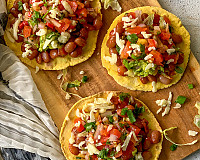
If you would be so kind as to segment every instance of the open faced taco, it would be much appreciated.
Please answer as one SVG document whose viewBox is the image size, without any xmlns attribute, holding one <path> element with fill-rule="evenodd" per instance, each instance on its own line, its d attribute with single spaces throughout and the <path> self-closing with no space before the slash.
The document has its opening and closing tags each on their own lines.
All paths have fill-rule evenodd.
<svg viewBox="0 0 200 160">
<path fill-rule="evenodd" d="M 101 6 L 99 0 L 95 0 L 91 1 L 87 0 L 43 0 L 8 0 L 8 10 L 10 13 L 5 36 L 4 36 L 6 44 L 12 49 L 21 60 L 23 62 L 35 68 L 37 65 L 40 69 L 49 70 L 58 70 L 63 69 L 69 66 L 73 66 L 86 60 L 92 55 L 96 47 L 96 44 L 98 32 L 102 25 L 101 15 L 100 10 Z"/>
<path fill-rule="evenodd" d="M 190 51 L 190 35 L 181 23 L 180 19 L 174 15 L 161 8 L 146 6 L 132 9 L 118 16 L 111 25 L 106 35 L 102 44 L 101 57 L 103 66 L 107 69 L 109 74 L 114 78 L 116 82 L 123 86 L 132 90 L 137 90 L 150 91 L 153 89 L 154 93 L 158 89 L 166 88 L 178 82 L 185 71 L 188 62 Z"/>
<path fill-rule="evenodd" d="M 62 150 L 66 158 L 71 160 L 80 159 L 92 160 L 103 159 L 115 160 L 119 159 L 124 160 L 130 160 L 135 158 L 147 160 L 153 159 L 154 160 L 158 159 L 160 153 L 162 148 L 162 143 L 163 137 L 161 133 L 162 129 L 154 116 L 145 104 L 137 99 L 133 98 L 130 94 L 110 91 L 97 94 L 80 100 L 71 108 L 66 117 L 61 129 L 60 136 L 60 141 Z"/>
</svg>

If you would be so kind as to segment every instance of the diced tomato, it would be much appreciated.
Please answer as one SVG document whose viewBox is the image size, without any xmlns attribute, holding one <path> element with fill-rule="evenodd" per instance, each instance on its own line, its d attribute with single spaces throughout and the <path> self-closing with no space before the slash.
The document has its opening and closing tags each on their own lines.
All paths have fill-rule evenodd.
<svg viewBox="0 0 200 160">
<path fill-rule="evenodd" d="M 51 23 L 47 22 L 46 24 L 49 28 L 54 29 L 54 25 Z"/>
<path fill-rule="evenodd" d="M 127 108 L 130 110 L 132 110 L 136 108 L 132 105 L 128 105 Z"/>
<path fill-rule="evenodd" d="M 118 139 L 121 137 L 121 132 L 117 129 L 113 129 L 110 131 L 110 135 L 111 134 L 115 135 Z"/>
<path fill-rule="evenodd" d="M 78 1 L 77 0 L 78 8 L 79 9 L 80 9 L 84 8 L 84 4 Z"/>
<path fill-rule="evenodd" d="M 157 47 L 157 41 L 153 39 L 148 39 L 149 47 Z"/>
<path fill-rule="evenodd" d="M 155 64 L 163 66 L 162 61 L 163 63 L 163 57 L 161 53 L 157 51 L 154 50 L 149 53 L 153 55 L 154 61 Z"/>
<path fill-rule="evenodd" d="M 98 160 L 98 159 L 97 155 L 92 155 L 91 157 L 90 155 L 90 160 Z"/>
<path fill-rule="evenodd" d="M 65 18 L 61 20 L 60 19 L 61 26 L 59 27 L 55 27 L 57 31 L 61 33 L 61 32 L 65 32 L 69 27 L 71 23 L 71 21 L 69 19 Z"/>
<path fill-rule="evenodd" d="M 19 29 L 22 30 L 24 27 L 24 23 L 22 21 L 19 25 Z"/>
<path fill-rule="evenodd" d="M 30 26 L 24 26 L 24 28 L 23 32 L 24 38 L 26 38 L 30 36 L 31 34 L 32 29 L 31 28 Z"/>
<path fill-rule="evenodd" d="M 110 137 L 104 137 L 102 136 L 100 140 L 100 142 L 104 145 L 106 145 L 106 143 L 109 138 Z"/>
<path fill-rule="evenodd" d="M 164 18 L 165 22 L 169 24 L 170 26 L 171 24 L 171 22 L 167 16 L 162 17 Z"/>
<path fill-rule="evenodd" d="M 130 125 L 129 131 L 130 129 L 130 131 L 134 131 L 137 136 L 141 130 L 140 128 L 135 125 Z"/>
<path fill-rule="evenodd" d="M 123 160 L 129 160 L 132 156 L 132 151 L 133 151 L 137 148 L 134 147 L 134 143 L 130 141 L 125 152 L 124 150 L 121 157 Z"/>
<path fill-rule="evenodd" d="M 58 9 L 61 11 L 65 9 L 63 5 L 62 4 L 58 4 Z"/>
<path fill-rule="evenodd" d="M 121 154 L 123 153 L 121 149 L 120 151 L 115 154 L 115 158 L 117 158 L 123 155 Z"/>
<path fill-rule="evenodd" d="M 40 3 L 38 6 L 40 7 L 44 5 L 44 3 Z"/>
<path fill-rule="evenodd" d="M 76 11 L 76 13 L 80 16 L 87 17 L 88 12 L 86 8 L 83 8 Z"/>
<path fill-rule="evenodd" d="M 117 105 L 119 102 L 119 98 L 116 96 L 112 96 L 111 100 L 110 101 L 115 105 Z"/>
<path fill-rule="evenodd" d="M 103 136 L 108 137 L 110 134 L 111 133 L 107 131 L 107 128 L 105 128 L 100 131 L 101 136 Z"/>
<path fill-rule="evenodd" d="M 163 31 L 162 31 L 160 35 L 159 33 L 160 38 L 163 40 L 169 40 L 171 36 L 169 32 Z"/>
<path fill-rule="evenodd" d="M 139 27 L 141 26 L 137 26 L 133 28 L 128 28 L 127 31 L 128 32 L 131 34 L 140 34 L 142 32 L 147 30 L 147 28 Z"/>
<path fill-rule="evenodd" d="M 78 6 L 77 2 L 73 1 L 67 1 L 68 3 L 71 7 L 74 13 L 75 12 L 76 12 Z"/>
<path fill-rule="evenodd" d="M 131 48 L 129 48 L 131 43 L 130 41 L 127 41 L 126 45 L 122 51 L 120 56 L 121 56 L 122 59 L 127 59 L 129 55 L 127 52 L 131 50 Z"/>
<path fill-rule="evenodd" d="M 134 18 L 135 20 L 136 16 L 134 12 L 131 12 L 127 14 L 128 18 L 130 16 L 132 16 L 133 20 Z"/>
<path fill-rule="evenodd" d="M 83 120 L 81 118 L 77 118 L 74 120 L 74 124 L 77 123 L 78 123 L 78 121 L 82 122 Z"/>
<path fill-rule="evenodd" d="M 163 56 L 165 61 L 168 61 L 170 59 L 174 59 L 174 62 L 172 63 L 176 64 L 179 58 L 179 54 L 176 54 L 168 55 L 166 52 Z"/>
</svg>

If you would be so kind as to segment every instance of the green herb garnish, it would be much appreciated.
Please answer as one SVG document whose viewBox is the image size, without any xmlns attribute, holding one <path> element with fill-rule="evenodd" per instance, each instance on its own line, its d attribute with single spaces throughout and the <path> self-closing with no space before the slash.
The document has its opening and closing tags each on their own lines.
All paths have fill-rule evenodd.
<svg viewBox="0 0 200 160">
<path fill-rule="evenodd" d="M 141 52 L 145 52 L 145 46 L 141 44 L 140 45 L 140 50 Z"/>
<path fill-rule="evenodd" d="M 135 60 L 143 59 L 146 55 L 143 51 L 142 54 L 140 56 L 136 56 L 133 54 L 132 53 L 131 58 L 133 58 Z"/>
<path fill-rule="evenodd" d="M 138 40 L 138 38 L 136 34 L 131 34 L 127 36 L 128 41 L 129 41 L 133 44 L 135 44 Z"/>
<path fill-rule="evenodd" d="M 123 100 L 124 102 L 125 98 L 129 98 L 130 96 L 130 94 L 128 93 L 122 93 L 124 92 L 120 93 L 119 97 L 122 102 Z"/>
<path fill-rule="evenodd" d="M 108 119 L 111 124 L 114 122 L 113 116 L 108 116 Z"/>
<path fill-rule="evenodd" d="M 180 104 L 184 104 L 187 98 L 183 96 L 178 96 L 176 100 L 175 101 L 175 102 Z"/>
<path fill-rule="evenodd" d="M 122 141 L 126 139 L 126 137 L 127 133 L 125 132 L 126 133 L 122 133 L 120 138 Z"/>
<path fill-rule="evenodd" d="M 83 76 L 82 81 L 82 83 L 86 83 L 88 81 L 88 77 L 87 76 Z"/>
<path fill-rule="evenodd" d="M 116 49 L 119 54 L 120 52 L 120 48 L 117 44 L 116 46 Z"/>
<path fill-rule="evenodd" d="M 184 71 L 185 70 L 181 67 L 180 66 L 176 66 L 175 69 L 176 72 L 179 73 L 183 73 Z"/>
<path fill-rule="evenodd" d="M 136 122 L 136 120 L 133 114 L 132 110 L 128 110 L 127 113 L 129 119 L 131 123 Z"/>
<path fill-rule="evenodd" d="M 86 123 L 84 126 L 84 127 L 88 133 L 91 129 L 95 128 L 94 129 L 97 127 L 95 122 L 89 122 L 91 123 Z"/>
<path fill-rule="evenodd" d="M 70 82 L 67 84 L 67 88 L 79 87 L 81 83 L 80 81 L 76 80 L 72 82 Z"/>
<path fill-rule="evenodd" d="M 175 151 L 176 150 L 178 146 L 175 144 L 174 144 L 170 146 L 170 150 L 173 151 Z"/>
<path fill-rule="evenodd" d="M 145 110 L 144 106 L 140 107 L 139 106 L 138 108 L 136 103 L 135 108 L 133 111 L 133 115 L 134 113 L 135 117 L 138 117 L 138 115 L 144 112 L 145 112 Z"/>
<path fill-rule="evenodd" d="M 188 88 L 191 89 L 195 88 L 194 87 L 193 84 L 188 84 Z"/>
<path fill-rule="evenodd" d="M 76 157 L 76 159 L 81 159 L 81 157 Z"/>
<path fill-rule="evenodd" d="M 103 159 L 107 160 L 108 156 L 109 149 L 107 148 L 108 149 L 103 148 L 99 153 L 97 156 L 98 157 L 102 159 Z"/>
<path fill-rule="evenodd" d="M 52 8 L 53 7 L 50 7 L 47 12 L 43 15 L 42 19 L 44 19 L 48 13 L 49 13 Z"/>
<path fill-rule="evenodd" d="M 127 112 L 128 108 L 123 108 L 121 111 L 121 115 L 125 115 Z"/>
<path fill-rule="evenodd" d="M 23 10 L 23 6 L 22 1 L 18 1 L 18 10 L 21 11 Z"/>
<path fill-rule="evenodd" d="M 111 144 L 108 139 L 106 142 L 106 145 L 110 145 Z"/>
<path fill-rule="evenodd" d="M 126 125 L 122 123 L 119 123 L 119 126 L 122 128 Z"/>
<path fill-rule="evenodd" d="M 110 153 L 110 157 L 114 157 L 115 155 L 115 151 L 111 151 Z"/>
</svg>

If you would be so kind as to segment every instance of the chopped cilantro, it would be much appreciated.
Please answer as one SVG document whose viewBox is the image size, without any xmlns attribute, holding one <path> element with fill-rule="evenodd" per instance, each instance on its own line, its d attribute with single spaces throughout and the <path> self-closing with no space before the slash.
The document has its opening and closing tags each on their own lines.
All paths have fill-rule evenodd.
<svg viewBox="0 0 200 160">
<path fill-rule="evenodd" d="M 114 122 L 113 116 L 108 116 L 108 119 L 111 124 Z"/>
<path fill-rule="evenodd" d="M 82 81 L 82 83 L 86 83 L 88 81 L 88 77 L 87 76 L 83 76 Z"/>
<path fill-rule="evenodd" d="M 97 156 L 97 157 L 102 159 L 107 160 L 108 156 L 109 149 L 107 148 L 106 150 L 105 148 L 101 150 Z"/>
<path fill-rule="evenodd" d="M 79 87 L 81 83 L 80 81 L 76 80 L 67 84 L 67 88 Z"/>
<path fill-rule="evenodd" d="M 182 72 L 183 74 L 184 70 L 182 67 L 178 66 L 176 66 L 175 69 L 176 72 L 181 74 Z"/>
<path fill-rule="evenodd" d="M 176 100 L 175 101 L 175 102 L 180 104 L 184 104 L 187 98 L 183 96 L 178 96 Z"/>
<path fill-rule="evenodd" d="M 122 123 L 119 123 L 119 126 L 122 128 L 126 125 Z"/>
<path fill-rule="evenodd" d="M 169 32 L 172 33 L 173 29 L 173 28 L 170 24 L 169 26 Z"/>
<path fill-rule="evenodd" d="M 123 108 L 121 111 L 121 115 L 125 115 L 127 112 L 128 108 Z"/>
<path fill-rule="evenodd" d="M 50 7 L 47 12 L 43 15 L 42 19 L 44 19 L 48 13 L 49 13 L 52 8 L 53 7 Z"/>
<path fill-rule="evenodd" d="M 116 46 L 116 49 L 118 53 L 120 52 L 120 48 L 117 44 Z"/>
<path fill-rule="evenodd" d="M 128 41 L 129 41 L 133 44 L 135 44 L 138 40 L 138 38 L 136 34 L 131 34 L 127 36 Z"/>
<path fill-rule="evenodd" d="M 143 59 L 146 55 L 143 51 L 142 54 L 140 56 L 136 56 L 133 54 L 132 53 L 131 58 L 133 58 L 135 60 Z"/>
<path fill-rule="evenodd" d="M 46 6 L 47 8 L 47 1 L 45 0 L 43 0 L 45 8 Z"/>
<path fill-rule="evenodd" d="M 81 157 L 76 157 L 76 159 L 81 159 Z"/>
<path fill-rule="evenodd" d="M 133 115 L 134 113 L 135 117 L 138 117 L 138 115 L 144 112 L 145 112 L 145 110 L 144 106 L 140 107 L 139 106 L 138 108 L 136 103 L 135 108 L 133 111 Z"/>
<path fill-rule="evenodd" d="M 140 45 L 140 50 L 141 52 L 145 52 L 145 46 L 141 44 Z"/>
<path fill-rule="evenodd" d="M 191 89 L 195 88 L 194 87 L 193 84 L 188 84 L 188 88 Z"/>
<path fill-rule="evenodd" d="M 176 150 L 178 146 L 175 144 L 174 144 L 170 146 L 170 150 L 173 151 L 175 151 Z"/>
<path fill-rule="evenodd" d="M 18 1 L 18 10 L 21 11 L 23 10 L 23 6 L 22 1 Z"/>
<path fill-rule="evenodd" d="M 114 157 L 115 155 L 115 151 L 113 149 L 110 153 L 110 157 Z"/>
<path fill-rule="evenodd" d="M 122 102 L 123 100 L 124 102 L 125 98 L 129 98 L 130 96 L 130 94 L 128 93 L 122 93 L 124 92 L 120 93 L 119 97 Z"/>
<path fill-rule="evenodd" d="M 128 110 L 127 113 L 129 119 L 131 123 L 136 122 L 136 120 L 133 114 L 132 110 Z"/>
<path fill-rule="evenodd" d="M 126 139 L 126 137 L 127 133 L 125 132 L 123 133 L 122 133 L 120 138 L 122 141 Z"/>
<path fill-rule="evenodd" d="M 89 122 L 91 123 L 86 123 L 84 126 L 84 127 L 88 133 L 93 127 L 95 130 L 96 126 L 95 122 Z"/>
<path fill-rule="evenodd" d="M 108 139 L 106 142 L 106 145 L 110 145 L 111 144 Z"/>
</svg>

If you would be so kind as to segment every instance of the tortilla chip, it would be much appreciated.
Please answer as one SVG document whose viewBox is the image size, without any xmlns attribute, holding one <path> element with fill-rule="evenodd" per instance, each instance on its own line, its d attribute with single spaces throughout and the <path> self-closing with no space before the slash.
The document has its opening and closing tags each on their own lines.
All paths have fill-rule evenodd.
<svg viewBox="0 0 200 160">
<path fill-rule="evenodd" d="M 150 83 L 144 84 L 140 81 L 139 77 L 134 77 L 122 76 L 118 75 L 117 68 L 116 64 L 112 65 L 107 61 L 104 58 L 104 56 L 110 56 L 109 52 L 109 48 L 106 45 L 107 39 L 108 41 L 110 31 L 117 25 L 118 21 L 120 21 L 125 14 L 125 13 L 134 12 L 137 10 L 141 10 L 144 13 L 151 14 L 156 12 L 158 14 L 162 16 L 166 16 L 170 19 L 172 27 L 174 28 L 174 33 L 181 35 L 183 41 L 181 44 L 177 44 L 177 47 L 181 48 L 181 49 L 184 53 L 184 62 L 180 65 L 179 66 L 183 68 L 185 72 L 189 58 L 190 50 L 190 36 L 188 32 L 182 24 L 179 18 L 165 10 L 161 8 L 148 6 L 144 6 L 146 7 L 140 7 L 132 9 L 118 16 L 113 22 L 108 30 L 108 31 L 103 41 L 101 51 L 101 56 L 102 64 L 107 70 L 109 75 L 111 75 L 118 84 L 131 90 L 133 90 L 152 91 L 152 84 Z M 183 73 L 181 74 L 177 73 L 173 78 L 172 82 L 168 85 L 166 85 L 158 81 L 156 84 L 157 89 L 161 89 L 169 87 L 178 82 L 181 78 L 184 72 Z"/>
<path fill-rule="evenodd" d="M 24 58 L 22 57 L 21 44 L 23 43 L 16 43 L 18 42 L 13 43 L 9 40 L 6 34 L 4 36 L 5 41 L 7 46 L 11 48 L 20 59 L 23 63 L 27 64 L 35 69 L 37 65 L 40 69 L 47 70 L 59 70 L 64 69 L 70 66 L 73 66 L 77 64 L 81 63 L 85 61 L 92 56 L 93 53 L 96 47 L 97 38 L 98 34 L 99 31 L 93 30 L 95 31 L 90 31 L 87 39 L 87 43 L 85 47 L 83 48 L 81 56 L 74 58 L 68 55 L 67 55 L 64 57 L 58 57 L 48 63 L 37 64 L 36 59 L 32 60 L 27 59 L 29 58 Z M 98 8 L 100 14 L 101 5 L 99 1 L 100 0 L 94 0 L 93 2 L 92 0 L 91 6 L 95 8 Z M 7 9 L 10 10 L 10 9 L 13 5 L 15 0 L 8 0 L 7 5 Z M 8 30 L 9 23 L 9 19 L 8 22 L 6 29 Z M 8 16 L 11 17 L 11 15 Z"/>
<path fill-rule="evenodd" d="M 113 91 L 105 91 L 107 92 L 102 92 L 89 97 L 84 98 L 75 103 L 66 116 L 61 129 L 60 134 L 59 140 L 61 144 L 61 148 L 67 160 L 75 160 L 77 156 L 78 157 L 84 157 L 80 154 L 76 156 L 72 154 L 71 153 L 68 148 L 69 143 L 69 139 L 71 136 L 71 130 L 73 126 L 74 128 L 74 123 L 73 123 L 76 118 L 76 110 L 78 109 L 82 109 L 82 108 L 85 104 L 92 103 L 93 103 L 95 98 L 107 98 L 107 95 L 111 92 L 113 92 L 113 95 L 117 95 L 121 92 Z M 158 122 L 153 114 L 144 103 L 137 99 L 135 100 L 139 101 L 145 108 L 145 112 L 141 114 L 143 115 L 138 117 L 143 118 L 145 118 L 149 123 L 149 129 L 153 130 L 157 130 L 161 132 L 162 132 L 162 130 Z M 157 160 L 160 154 L 162 147 L 163 135 L 161 134 L 162 135 L 161 140 L 159 143 L 155 144 L 153 144 L 149 151 L 151 151 L 152 155 L 152 160 Z"/>
</svg>

